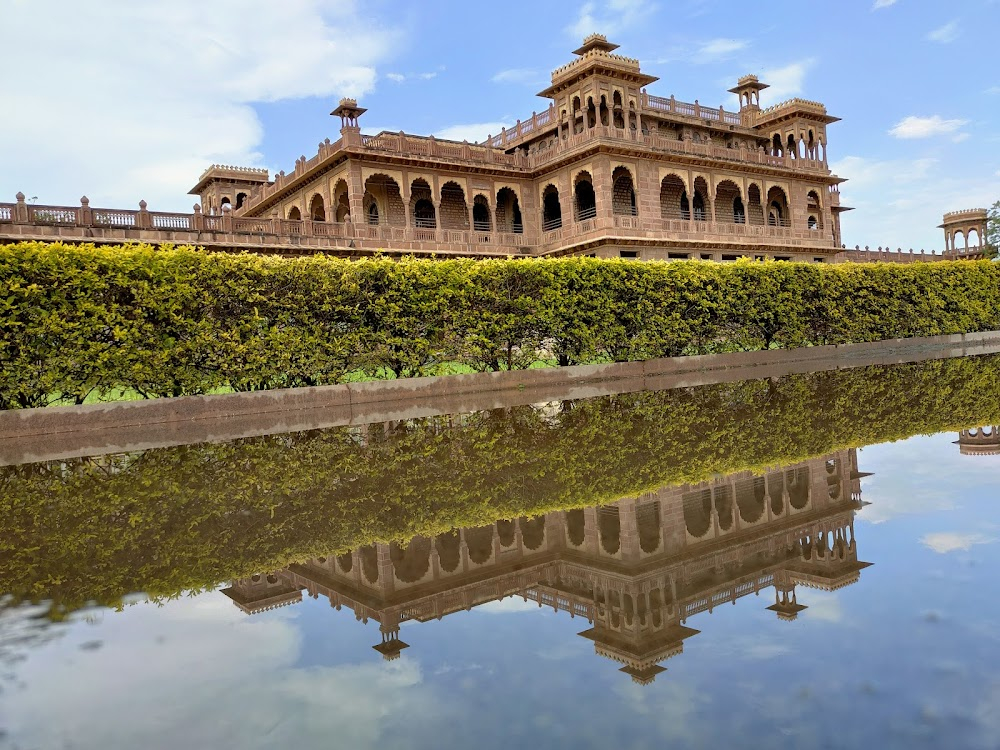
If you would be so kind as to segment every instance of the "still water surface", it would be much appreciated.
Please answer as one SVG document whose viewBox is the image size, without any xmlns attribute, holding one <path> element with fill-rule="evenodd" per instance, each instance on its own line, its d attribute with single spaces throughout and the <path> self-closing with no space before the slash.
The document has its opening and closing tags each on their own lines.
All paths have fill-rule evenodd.
<svg viewBox="0 0 1000 750">
<path fill-rule="evenodd" d="M 997 748 L 1000 744 L 1000 439 L 977 427 L 997 423 L 1000 358 L 987 357 L 511 408 L 492 412 L 0 468 L 3 586 L 10 594 L 0 615 L 0 746 L 12 748 L 561 747 Z"/>
</svg>

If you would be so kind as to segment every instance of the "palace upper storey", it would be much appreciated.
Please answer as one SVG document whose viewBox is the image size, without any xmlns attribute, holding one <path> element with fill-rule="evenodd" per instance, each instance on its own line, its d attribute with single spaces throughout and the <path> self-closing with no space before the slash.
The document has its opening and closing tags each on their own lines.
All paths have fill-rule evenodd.
<svg viewBox="0 0 1000 750">
<path fill-rule="evenodd" d="M 836 121 L 820 103 L 796 98 L 762 110 L 759 95 L 768 85 L 752 75 L 742 77 L 731 90 L 739 105 L 735 111 L 653 95 L 646 88 L 659 79 L 643 72 L 638 61 L 615 53 L 617 46 L 594 34 L 574 53 L 576 59 L 552 72 L 551 85 L 539 93 L 549 105 L 478 144 L 391 132 L 362 135 L 360 119 L 366 110 L 353 100 L 343 99 L 332 114 L 341 119 L 340 140 L 322 142 L 316 154 L 270 180 L 267 171 L 215 166 L 207 169 L 191 192 L 200 197 L 204 223 L 220 220 L 230 208 L 233 220 L 262 221 L 309 244 L 317 237 L 343 240 L 343 247 L 457 254 L 597 255 L 606 257 L 735 259 L 737 255 L 822 260 L 840 248 L 840 178 L 830 172 L 827 159 L 828 126 Z"/>
</svg>

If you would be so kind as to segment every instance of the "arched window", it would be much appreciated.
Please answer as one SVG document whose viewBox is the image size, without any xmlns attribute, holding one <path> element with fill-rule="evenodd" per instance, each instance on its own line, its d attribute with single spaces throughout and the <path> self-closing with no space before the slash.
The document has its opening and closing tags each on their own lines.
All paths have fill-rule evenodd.
<svg viewBox="0 0 1000 750">
<path fill-rule="evenodd" d="M 596 126 L 597 120 L 597 112 L 592 98 L 588 97 L 587 116 L 587 127 L 592 128 Z"/>
<path fill-rule="evenodd" d="M 635 216 L 637 212 L 636 200 L 631 173 L 625 167 L 617 167 L 612 174 L 613 190 L 613 198 L 612 202 L 613 214 Z"/>
<path fill-rule="evenodd" d="M 706 221 L 706 216 L 704 200 L 700 193 L 696 192 L 693 199 L 693 213 L 695 221 Z"/>
<path fill-rule="evenodd" d="M 781 139 L 779 134 L 774 134 L 772 142 L 772 155 L 777 156 L 783 156 L 783 151 Z"/>
<path fill-rule="evenodd" d="M 288 219 L 297 221 L 301 219 L 301 212 L 297 206 L 292 206 L 288 212 Z"/>
<path fill-rule="evenodd" d="M 794 159 L 798 159 L 798 148 L 794 136 L 791 134 L 789 134 L 787 140 L 787 152 L 789 156 Z"/>
<path fill-rule="evenodd" d="M 559 199 L 558 189 L 553 185 L 549 184 L 545 189 L 543 193 L 543 210 L 542 225 L 543 231 L 550 231 L 556 229 L 561 228 L 562 224 L 561 217 L 561 207 Z"/>
<path fill-rule="evenodd" d="M 596 214 L 596 198 L 590 174 L 585 171 L 577 175 L 574 187 L 574 204 L 575 212 L 574 221 L 581 221 L 593 218 Z"/>
<path fill-rule="evenodd" d="M 685 220 L 690 220 L 691 214 L 690 202 L 686 190 L 681 192 L 680 201 L 680 210 L 681 218 Z"/>
<path fill-rule="evenodd" d="M 379 211 L 376 201 L 372 200 L 369 205 L 367 211 L 367 223 L 370 225 L 376 226 L 380 224 Z"/>
<path fill-rule="evenodd" d="M 614 128 L 625 129 L 624 109 L 622 99 L 620 92 L 616 90 L 613 94 L 612 110 Z"/>
<path fill-rule="evenodd" d="M 237 198 L 236 207 L 238 209 L 242 207 L 247 197 L 247 194 L 242 192 L 237 194 Z"/>
<path fill-rule="evenodd" d="M 816 216 L 812 215 L 809 215 L 808 220 L 808 228 L 811 230 L 818 230 L 818 224 Z"/>
</svg>

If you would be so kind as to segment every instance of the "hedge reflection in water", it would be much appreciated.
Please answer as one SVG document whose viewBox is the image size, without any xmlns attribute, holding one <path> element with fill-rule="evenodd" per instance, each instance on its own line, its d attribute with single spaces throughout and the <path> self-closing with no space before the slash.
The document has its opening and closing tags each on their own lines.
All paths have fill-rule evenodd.
<svg viewBox="0 0 1000 750">
<path fill-rule="evenodd" d="M 321 558 L 347 560 L 346 551 L 432 535 L 438 561 L 473 553 L 450 529 L 491 526 L 499 519 L 526 520 L 488 532 L 507 539 L 548 533 L 549 520 L 532 526 L 526 519 L 550 512 L 604 505 L 673 485 L 698 483 L 720 474 L 755 473 L 836 453 L 843 467 L 854 463 L 842 450 L 874 443 L 1000 421 L 1000 357 L 988 356 L 788 376 L 784 378 L 616 396 L 370 426 L 309 432 L 0 469 L 0 588 L 15 598 L 51 602 L 50 616 L 57 618 L 89 602 L 116 605 L 131 591 L 161 599 Z M 748 513 L 745 497 L 713 497 L 712 524 Z M 579 540 L 594 532 L 578 514 L 565 514 L 566 538 Z M 606 554 L 626 554 L 625 520 L 597 515 L 597 531 L 621 527 L 619 548 Z M 385 562 L 378 555 L 357 553 L 350 563 L 373 570 Z M 777 492 L 767 491 L 767 507 L 777 503 Z M 417 565 L 406 576 L 422 575 Z"/>
</svg>

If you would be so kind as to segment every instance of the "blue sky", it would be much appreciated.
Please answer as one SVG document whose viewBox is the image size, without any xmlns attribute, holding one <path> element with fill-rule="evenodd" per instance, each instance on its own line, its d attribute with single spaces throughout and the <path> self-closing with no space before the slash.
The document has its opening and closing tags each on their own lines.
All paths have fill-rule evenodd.
<svg viewBox="0 0 1000 750">
<path fill-rule="evenodd" d="M 388 1 L 314 0 L 139 3 L 111 0 L 89 5 L 63 0 L 0 0 L 6 42 L 0 49 L 8 116 L 0 121 L 0 201 L 21 190 L 41 204 L 72 204 L 86 193 L 94 206 L 133 206 L 144 197 L 155 210 L 190 210 L 193 199 L 185 194 L 205 166 L 214 161 L 289 170 L 299 155 L 311 156 L 323 138 L 336 139 L 339 124 L 327 115 L 341 95 L 356 95 L 369 110 L 362 120 L 366 133 L 383 128 L 475 140 L 547 106 L 535 93 L 545 86 L 551 70 L 567 61 L 586 32 L 601 31 L 660 80 L 650 93 L 736 109 L 736 98 L 725 92 L 741 74 L 753 72 L 772 85 L 766 105 L 794 96 L 821 101 L 843 121 L 830 127 L 829 156 L 836 173 L 851 180 L 843 188 L 843 202 L 858 209 L 844 217 L 844 239 L 850 244 L 940 248 L 938 224 L 943 211 L 989 205 L 1000 197 L 1000 75 L 987 56 L 1000 16 L 999 0 L 958 0 L 949 4 L 903 0 L 858 0 L 822 5 L 774 1 L 764 9 L 726 0 L 597 0 L 581 3 L 505 2 L 501 8 L 447 0 L 417 4 Z"/>
</svg>

